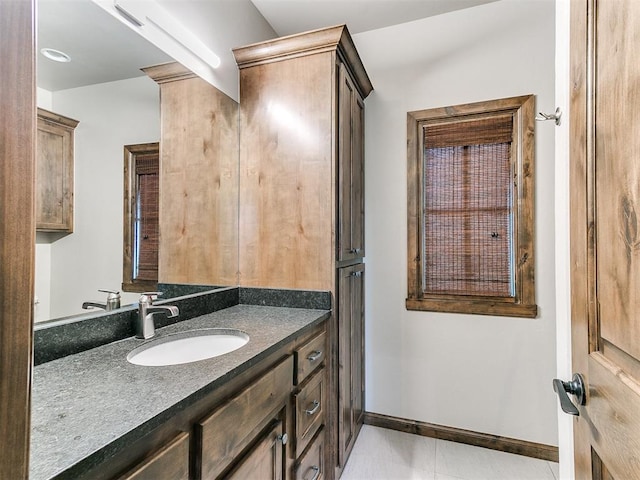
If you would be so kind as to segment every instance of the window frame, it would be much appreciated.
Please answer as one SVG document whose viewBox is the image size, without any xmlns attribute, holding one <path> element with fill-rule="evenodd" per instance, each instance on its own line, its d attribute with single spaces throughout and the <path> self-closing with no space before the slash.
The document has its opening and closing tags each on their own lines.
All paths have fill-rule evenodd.
<svg viewBox="0 0 640 480">
<path fill-rule="evenodd" d="M 516 97 L 408 112 L 407 117 L 407 215 L 408 219 L 407 290 L 406 309 L 411 310 L 534 318 L 538 315 L 535 300 L 534 213 L 535 107 L 534 94 Z M 513 136 L 510 161 L 513 180 L 513 205 L 512 209 L 513 237 L 511 247 L 514 253 L 511 260 L 514 273 L 514 295 L 504 297 L 424 293 L 423 272 L 424 264 L 421 250 L 424 232 L 424 157 L 422 126 L 427 123 L 447 122 L 510 113 L 513 117 Z"/>
<path fill-rule="evenodd" d="M 159 142 L 129 145 L 124 146 L 124 192 L 123 233 L 123 280 L 121 288 L 126 292 L 137 292 L 139 293 L 157 290 L 158 281 L 142 280 L 134 278 L 134 256 L 135 250 L 134 246 L 135 218 L 136 199 L 138 198 L 136 175 L 136 161 L 138 156 L 154 154 L 158 157 L 158 167 L 159 165 Z"/>
</svg>

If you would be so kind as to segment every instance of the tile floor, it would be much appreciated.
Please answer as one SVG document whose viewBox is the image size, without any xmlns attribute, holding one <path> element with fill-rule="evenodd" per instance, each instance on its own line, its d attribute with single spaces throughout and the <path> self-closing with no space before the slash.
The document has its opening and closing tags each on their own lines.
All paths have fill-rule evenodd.
<svg viewBox="0 0 640 480">
<path fill-rule="evenodd" d="M 341 480 L 558 480 L 558 467 L 557 463 L 446 441 L 364 425 L 342 475 Z"/>
</svg>

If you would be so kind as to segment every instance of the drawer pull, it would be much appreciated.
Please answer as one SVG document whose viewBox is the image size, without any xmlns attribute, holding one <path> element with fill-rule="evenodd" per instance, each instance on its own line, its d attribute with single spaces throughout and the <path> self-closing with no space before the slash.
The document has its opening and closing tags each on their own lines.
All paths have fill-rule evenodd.
<svg viewBox="0 0 640 480">
<path fill-rule="evenodd" d="M 313 465 L 307 470 L 311 470 L 314 473 L 310 480 L 316 480 L 319 478 L 320 472 L 320 467 L 315 465 Z"/>
<path fill-rule="evenodd" d="M 313 362 L 315 361 L 322 356 L 322 351 L 317 351 L 317 350 L 310 353 L 307 358 L 308 361 Z"/>
<path fill-rule="evenodd" d="M 305 413 L 308 415 L 313 415 L 319 410 L 320 406 L 320 402 L 316 400 L 314 400 L 312 405 L 313 405 L 312 409 L 305 410 Z"/>
<path fill-rule="evenodd" d="M 288 437 L 287 433 L 285 433 L 281 435 L 278 435 L 277 440 L 281 442 L 283 444 L 281 445 L 286 445 L 288 442 Z"/>
</svg>

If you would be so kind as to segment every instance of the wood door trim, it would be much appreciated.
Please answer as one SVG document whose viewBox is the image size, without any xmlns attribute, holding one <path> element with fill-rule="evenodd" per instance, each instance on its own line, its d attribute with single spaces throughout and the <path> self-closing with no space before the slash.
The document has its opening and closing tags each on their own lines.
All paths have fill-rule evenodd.
<svg viewBox="0 0 640 480">
<path fill-rule="evenodd" d="M 364 424 L 437 439 L 451 441 L 534 458 L 555 462 L 559 459 L 558 447 L 517 439 L 434 424 L 374 413 L 366 412 L 364 416 Z"/>
<path fill-rule="evenodd" d="M 3 433 L 0 437 L 0 478 L 28 478 L 30 423 L 30 394 L 32 369 L 34 268 L 35 240 L 35 139 L 36 130 L 34 1 L 10 1 L 0 3 L 0 63 L 4 66 L 0 71 L 0 103 L 2 107 L 0 118 L 0 207 L 2 220 L 0 224 L 0 353 L 0 423 Z"/>
</svg>

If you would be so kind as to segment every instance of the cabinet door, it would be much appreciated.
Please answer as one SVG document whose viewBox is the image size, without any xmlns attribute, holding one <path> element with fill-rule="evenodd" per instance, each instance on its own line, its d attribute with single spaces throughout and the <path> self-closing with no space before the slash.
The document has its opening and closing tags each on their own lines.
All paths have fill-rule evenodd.
<svg viewBox="0 0 640 480">
<path fill-rule="evenodd" d="M 36 228 L 40 231 L 58 231 L 71 233 L 73 229 L 73 205 L 74 129 L 78 122 L 72 119 L 55 114 L 38 108 L 36 165 L 37 169 L 36 208 Z"/>
<path fill-rule="evenodd" d="M 272 369 L 251 383 L 248 387 L 232 397 L 195 425 L 196 442 L 199 446 L 196 455 L 196 469 L 200 471 L 202 479 L 217 479 L 229 467 L 234 464 L 245 449 L 253 444 L 265 427 L 271 424 L 273 419 L 288 408 L 293 378 L 293 356 L 288 356 Z"/>
<path fill-rule="evenodd" d="M 119 478 L 119 480 L 159 480 L 163 479 L 172 480 L 187 480 L 189 477 L 189 437 L 187 433 L 182 433 L 167 445 L 156 452 L 140 464 Z"/>
<path fill-rule="evenodd" d="M 283 465 L 283 425 L 281 421 L 277 421 L 272 426 L 256 444 L 243 457 L 239 463 L 226 478 L 230 480 L 245 480 L 249 479 L 272 480 L 281 480 L 284 478 Z"/>
<path fill-rule="evenodd" d="M 344 261 L 364 257 L 364 104 L 351 79 L 344 65 L 339 64 L 339 122 L 338 126 L 339 152 L 338 164 L 339 186 L 338 203 L 339 229 L 338 234 L 337 261 Z"/>
<path fill-rule="evenodd" d="M 339 450 L 339 465 L 342 469 L 355 441 L 358 432 L 363 420 L 364 402 L 364 298 L 364 263 L 340 269 L 338 286 L 339 292 L 338 322 L 339 350 L 338 356 L 339 362 L 339 390 L 338 394 L 339 416 L 338 422 Z"/>
</svg>

